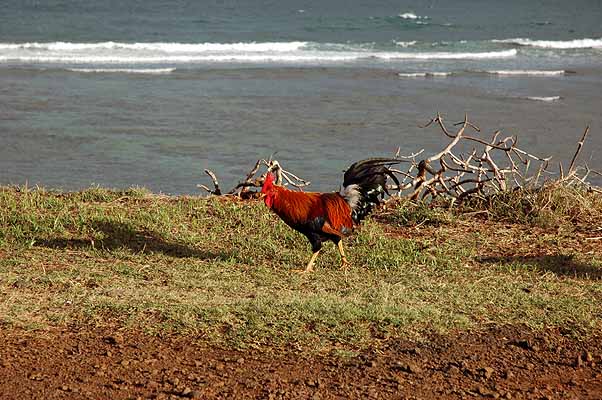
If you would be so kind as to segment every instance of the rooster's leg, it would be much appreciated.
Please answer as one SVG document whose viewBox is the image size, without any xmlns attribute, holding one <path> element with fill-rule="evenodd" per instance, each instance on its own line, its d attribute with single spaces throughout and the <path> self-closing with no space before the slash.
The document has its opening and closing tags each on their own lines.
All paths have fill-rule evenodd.
<svg viewBox="0 0 602 400">
<path fill-rule="evenodd" d="M 298 272 L 304 273 L 308 273 L 313 271 L 313 267 L 317 258 L 319 254 L 320 250 L 318 250 L 313 253 L 313 254 L 305 269 Z"/>
<path fill-rule="evenodd" d="M 343 243 L 341 239 L 337 244 L 338 248 L 341 258 L 341 269 L 342 269 L 346 270 L 349 264 L 349 263 L 345 255 L 345 253 L 343 247 Z"/>
</svg>

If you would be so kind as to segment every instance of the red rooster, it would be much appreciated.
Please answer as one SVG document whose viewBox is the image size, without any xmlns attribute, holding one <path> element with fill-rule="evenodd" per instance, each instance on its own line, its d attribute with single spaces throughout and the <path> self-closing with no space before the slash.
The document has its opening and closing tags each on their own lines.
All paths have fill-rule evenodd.
<svg viewBox="0 0 602 400">
<path fill-rule="evenodd" d="M 398 184 L 400 184 L 388 166 L 401 162 L 399 160 L 384 158 L 373 158 L 356 162 L 349 167 L 344 175 L 343 186 L 340 192 L 323 193 L 313 192 L 299 192 L 290 190 L 275 184 L 275 177 L 272 173 L 268 173 L 263 183 L 261 191 L 264 197 L 265 204 L 272 210 L 289 226 L 306 236 L 311 244 L 313 254 L 303 273 L 311 272 L 324 242 L 331 240 L 338 246 L 342 264 L 341 268 L 346 269 L 349 264 L 345 255 L 341 239 L 346 235 L 352 232 L 354 226 L 367 216 L 374 207 L 380 204 L 382 199 L 387 192 L 386 182 L 389 176 Z"/>
</svg>

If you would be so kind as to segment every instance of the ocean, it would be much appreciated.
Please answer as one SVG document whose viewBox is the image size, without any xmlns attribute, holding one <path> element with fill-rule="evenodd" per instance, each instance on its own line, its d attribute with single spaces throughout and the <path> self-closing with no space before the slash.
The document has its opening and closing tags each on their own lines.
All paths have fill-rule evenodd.
<svg viewBox="0 0 602 400">
<path fill-rule="evenodd" d="M 554 1 L 485 0 L 421 1 L 261 1 L 257 0 L 167 1 L 2 0 L 0 19 L 0 184 L 38 185 L 48 189 L 75 190 L 96 185 L 113 188 L 142 187 L 167 194 L 200 194 L 197 183 L 210 183 L 202 170 L 213 169 L 225 190 L 236 184 L 259 158 L 275 157 L 289 170 L 311 181 L 313 190 L 338 190 L 345 167 L 361 158 L 393 155 L 399 146 L 401 154 L 438 152 L 447 142 L 438 128 L 419 128 L 439 111 L 450 122 L 461 120 L 466 112 L 487 139 L 496 130 L 519 137 L 519 146 L 532 153 L 553 157 L 551 166 L 569 162 L 586 124 L 592 127 L 580 159 L 590 167 L 602 171 L 602 4 L 599 0 Z"/>
</svg>

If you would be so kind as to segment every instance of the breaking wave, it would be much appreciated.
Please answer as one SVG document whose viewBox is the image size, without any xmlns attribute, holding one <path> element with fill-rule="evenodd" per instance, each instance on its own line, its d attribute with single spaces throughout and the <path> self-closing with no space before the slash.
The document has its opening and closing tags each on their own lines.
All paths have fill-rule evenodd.
<svg viewBox="0 0 602 400">
<path fill-rule="evenodd" d="M 495 43 L 505 43 L 531 47 L 554 49 L 573 49 L 596 48 L 602 48 L 602 39 L 594 39 L 588 38 L 562 41 L 534 40 L 526 38 L 512 38 L 514 39 L 492 40 Z"/>
<path fill-rule="evenodd" d="M 125 43 L 108 41 L 110 42 L 88 43 L 54 42 L 46 43 L 37 43 L 39 42 L 17 44 L 15 43 L 0 43 L 0 50 L 6 49 L 11 50 L 38 50 L 59 52 L 63 51 L 68 52 L 92 50 L 120 50 L 143 51 L 158 51 L 166 53 L 188 53 L 211 52 L 285 52 L 298 50 L 307 45 L 307 42 L 296 41 L 294 42 L 267 42 L 263 43 L 251 42 L 246 43 L 242 42 L 238 43 L 180 43 L 164 42 L 146 43 Z"/>
<path fill-rule="evenodd" d="M 561 96 L 555 96 L 543 97 L 533 96 L 529 96 L 525 99 L 536 101 L 549 102 L 554 102 L 560 100 L 561 100 Z"/>
<path fill-rule="evenodd" d="M 429 17 L 427 16 L 417 16 L 416 14 L 409 12 L 401 14 L 398 15 L 398 16 L 403 19 L 414 20 L 422 20 L 429 19 Z"/>
<path fill-rule="evenodd" d="M 554 70 L 552 71 L 544 70 L 494 70 L 492 71 L 485 71 L 486 73 L 501 76 L 559 76 L 571 73 L 570 71 L 560 70 Z"/>
<path fill-rule="evenodd" d="M 477 59 L 500 58 L 514 57 L 517 53 L 517 51 L 513 49 L 509 50 L 486 52 L 436 52 L 414 53 L 388 53 L 378 54 L 375 56 L 385 59 L 422 59 L 426 60 L 431 59 Z"/>
<path fill-rule="evenodd" d="M 86 73 L 119 73 L 142 74 L 149 74 L 154 75 L 169 74 L 175 71 L 177 68 L 166 68 L 144 69 L 131 69 L 109 68 L 70 68 L 66 70 L 73 72 Z"/>
<path fill-rule="evenodd" d="M 401 41 L 394 41 L 395 45 L 399 47 L 405 48 L 413 46 L 418 42 L 416 41 L 411 41 L 407 42 Z"/>
<path fill-rule="evenodd" d="M 398 73 L 398 76 L 402 78 L 430 78 L 445 77 L 453 75 L 453 73 L 451 72 L 415 72 L 413 73 Z"/>
<path fill-rule="evenodd" d="M 145 65 L 218 62 L 225 63 L 237 62 L 242 63 L 311 63 L 315 64 L 343 62 L 352 62 L 358 60 L 379 60 L 384 61 L 401 60 L 458 59 L 481 59 L 514 57 L 518 51 L 514 49 L 497 51 L 453 52 L 429 52 L 403 51 L 404 45 L 399 42 L 397 46 L 402 47 L 399 51 L 383 49 L 374 49 L 374 44 L 353 44 L 297 42 L 241 43 L 200 43 L 196 44 L 178 43 L 122 43 L 116 42 L 82 43 L 57 42 L 45 43 L 0 43 L 0 63 L 31 63 L 87 65 L 102 64 L 106 65 L 119 64 L 147 64 Z M 411 46 L 415 42 L 407 42 L 407 46 Z"/>
<path fill-rule="evenodd" d="M 440 77 L 482 75 L 493 75 L 501 77 L 548 77 L 563 76 L 567 74 L 575 74 L 575 71 L 563 70 L 490 70 L 469 69 L 464 70 L 441 72 L 430 71 L 410 72 L 399 72 L 397 75 L 401 78 L 417 78 Z"/>
</svg>

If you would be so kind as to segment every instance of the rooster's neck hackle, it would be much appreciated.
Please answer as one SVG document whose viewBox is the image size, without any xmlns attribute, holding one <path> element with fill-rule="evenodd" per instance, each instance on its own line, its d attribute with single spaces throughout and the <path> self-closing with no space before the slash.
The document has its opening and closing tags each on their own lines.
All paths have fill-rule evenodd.
<svg viewBox="0 0 602 400">
<path fill-rule="evenodd" d="M 269 172 L 266 176 L 262 185 L 261 193 L 265 196 L 264 201 L 267 207 L 272 209 L 275 200 L 276 194 L 276 190 L 278 187 L 274 185 L 275 177 L 273 173 Z"/>
</svg>

